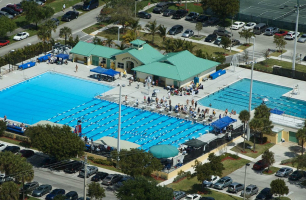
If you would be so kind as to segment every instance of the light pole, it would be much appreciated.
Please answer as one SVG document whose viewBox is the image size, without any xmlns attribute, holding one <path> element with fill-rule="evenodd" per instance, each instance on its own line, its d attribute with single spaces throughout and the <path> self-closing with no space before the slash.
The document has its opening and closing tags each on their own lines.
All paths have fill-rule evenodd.
<svg viewBox="0 0 306 200">
<path fill-rule="evenodd" d="M 118 125 L 118 130 L 117 145 L 117 151 L 118 155 L 117 160 L 117 169 L 119 166 L 119 159 L 120 147 L 120 143 L 121 127 L 121 90 L 122 86 L 119 82 L 118 86 L 120 87 L 119 90 L 119 110 Z"/>
<path fill-rule="evenodd" d="M 136 17 L 136 10 L 137 4 L 137 0 L 135 0 L 135 19 Z"/>
<path fill-rule="evenodd" d="M 250 37 L 253 39 L 253 61 L 251 71 L 251 76 L 250 87 L 249 102 L 249 113 L 251 113 L 252 96 L 252 94 L 253 81 L 253 77 L 254 61 L 255 63 L 254 56 L 255 40 L 255 37 L 254 36 Z M 247 137 L 249 141 L 250 138 L 250 128 L 249 123 L 248 121 L 247 130 Z"/>
<path fill-rule="evenodd" d="M 232 41 L 232 35 L 233 37 L 232 30 L 232 26 L 231 29 L 231 40 L 230 51 L 231 53 Z M 232 18 L 231 25 L 233 25 L 233 16 Z"/>
<path fill-rule="evenodd" d="M 118 26 L 118 41 L 120 41 L 120 30 L 122 27 L 123 26 Z"/>
<path fill-rule="evenodd" d="M 246 171 L 248 166 L 250 166 L 250 165 L 248 162 L 245 166 L 245 171 L 244 184 L 244 192 L 243 199 L 245 200 L 245 196 L 246 190 L 245 192 L 246 188 Z"/>
<path fill-rule="evenodd" d="M 297 0 L 297 15 L 296 19 L 295 34 L 294 49 L 293 55 L 292 68 L 293 72 L 293 76 L 294 78 L 295 64 L 296 58 L 296 54 L 297 38 L 298 27 L 299 13 L 299 9 L 300 3 L 299 5 L 299 0 Z"/>
</svg>

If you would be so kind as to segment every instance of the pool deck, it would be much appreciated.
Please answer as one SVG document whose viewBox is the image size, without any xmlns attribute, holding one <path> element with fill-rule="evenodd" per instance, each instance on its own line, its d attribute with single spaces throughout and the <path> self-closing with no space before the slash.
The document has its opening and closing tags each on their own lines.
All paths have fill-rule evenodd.
<svg viewBox="0 0 306 200">
<path fill-rule="evenodd" d="M 31 68 L 23 70 L 17 70 L 4 75 L 0 81 L 0 89 L 2 89 L 23 81 L 27 79 L 48 71 L 53 71 L 94 81 L 95 82 L 100 82 L 97 80 L 88 77 L 92 74 L 89 70 L 97 66 L 87 66 L 82 64 L 69 62 L 68 65 L 59 65 L 43 63 L 39 63 L 35 66 Z M 204 90 L 199 90 L 199 94 L 194 96 L 195 102 L 205 96 L 231 84 L 243 78 L 250 78 L 252 72 L 248 69 L 236 67 L 235 72 L 230 67 L 226 69 L 227 73 L 214 80 L 208 80 L 202 83 Z M 115 88 L 103 94 L 103 98 L 111 101 L 118 102 L 119 100 L 119 87 L 117 87 L 118 83 L 125 84 L 126 86 L 122 88 L 122 101 L 124 101 L 124 96 L 127 95 L 131 106 L 136 99 L 141 103 L 148 90 L 141 84 L 138 90 L 136 81 L 130 86 L 128 86 L 128 78 L 121 78 L 123 79 L 118 79 L 112 82 L 99 81 L 102 83 L 114 86 Z M 306 92 L 301 91 L 301 88 L 306 88 L 306 82 L 294 79 L 278 76 L 256 71 L 254 71 L 254 80 L 266 82 L 292 88 L 298 84 L 301 92 L 296 95 L 288 94 L 294 98 L 306 101 Z M 186 104 L 188 98 L 191 102 L 192 96 L 171 96 L 171 105 L 182 104 Z M 159 99 L 163 97 L 167 98 L 167 91 L 161 87 L 152 87 L 149 92 L 151 96 L 153 89 L 158 89 L 161 91 L 157 95 Z M 217 113 L 217 116 L 224 113 L 224 111 L 215 109 Z M 232 116 L 233 119 L 238 119 L 238 114 Z M 78 72 L 75 72 L 75 66 L 78 65 Z M 238 121 L 235 126 L 239 125 L 242 122 Z M 96 92 L 102 94 L 104 91 Z M 205 107 L 200 105 L 201 109 Z M 227 110 L 231 110 L 230 106 Z M 210 108 L 210 113 L 213 111 Z M 9 68 L 6 65 L 5 68 Z M 132 75 L 128 75 L 129 78 Z M 213 102 L 212 107 L 213 109 Z"/>
</svg>

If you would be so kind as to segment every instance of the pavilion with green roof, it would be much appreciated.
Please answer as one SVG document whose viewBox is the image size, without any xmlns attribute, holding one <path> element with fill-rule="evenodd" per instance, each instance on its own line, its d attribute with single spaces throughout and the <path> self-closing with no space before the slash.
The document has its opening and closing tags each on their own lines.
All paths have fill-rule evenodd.
<svg viewBox="0 0 306 200">
<path fill-rule="evenodd" d="M 200 58 L 197 57 L 188 51 L 183 51 L 164 55 L 144 41 L 138 39 L 130 42 L 131 46 L 129 48 L 122 50 L 111 48 L 105 46 L 97 45 L 81 41 L 69 52 L 73 55 L 73 62 L 83 62 L 89 65 L 102 66 L 106 68 L 112 68 L 118 71 L 126 71 L 129 73 L 135 74 L 140 81 L 144 81 L 146 77 L 151 76 L 154 80 L 158 80 L 160 84 L 158 85 L 167 85 L 179 87 L 189 83 L 191 81 L 196 77 L 202 78 L 215 71 L 216 67 L 220 63 Z"/>
</svg>

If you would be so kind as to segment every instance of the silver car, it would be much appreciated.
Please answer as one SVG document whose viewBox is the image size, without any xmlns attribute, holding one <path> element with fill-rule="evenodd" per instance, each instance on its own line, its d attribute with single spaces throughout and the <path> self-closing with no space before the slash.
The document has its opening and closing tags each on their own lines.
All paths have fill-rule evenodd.
<svg viewBox="0 0 306 200">
<path fill-rule="evenodd" d="M 0 11 L 0 17 L 2 15 L 9 18 L 9 19 L 13 19 L 14 17 L 14 16 L 9 14 L 9 13 L 2 11 Z"/>
<path fill-rule="evenodd" d="M 305 43 L 306 39 L 306 34 L 303 34 L 298 40 L 298 42 Z"/>
<path fill-rule="evenodd" d="M 98 168 L 95 166 L 87 166 L 86 177 L 87 178 L 88 178 L 92 175 L 97 173 L 98 172 Z M 79 176 L 82 177 L 86 176 L 85 175 L 85 170 L 83 169 L 79 172 Z"/>
<path fill-rule="evenodd" d="M 238 192 L 243 190 L 244 189 L 244 185 L 240 183 L 235 182 L 231 184 L 230 184 L 228 188 L 228 192 L 234 193 L 238 193 Z"/>
<path fill-rule="evenodd" d="M 32 193 L 32 196 L 37 197 L 41 197 L 46 194 L 51 192 L 52 190 L 52 186 L 50 185 L 40 185 L 39 187 L 35 189 Z"/>
<path fill-rule="evenodd" d="M 294 170 L 288 167 L 284 167 L 280 169 L 276 172 L 275 176 L 281 177 L 285 177 L 290 175 L 293 171 Z"/>
<path fill-rule="evenodd" d="M 245 193 L 246 197 L 248 196 L 252 196 L 258 193 L 258 187 L 256 185 L 252 185 L 252 184 L 248 186 L 247 186 L 245 190 Z M 242 190 L 241 195 L 242 196 L 244 196 L 244 190 Z"/>
<path fill-rule="evenodd" d="M 194 31 L 190 29 L 189 29 L 185 30 L 185 31 L 182 35 L 182 37 L 186 37 L 186 38 L 190 37 L 194 35 Z"/>
</svg>

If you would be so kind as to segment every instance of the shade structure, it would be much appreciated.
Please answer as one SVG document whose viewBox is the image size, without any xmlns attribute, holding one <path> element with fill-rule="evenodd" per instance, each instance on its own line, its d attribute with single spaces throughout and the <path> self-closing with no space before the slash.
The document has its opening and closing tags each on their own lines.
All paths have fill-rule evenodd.
<svg viewBox="0 0 306 200">
<path fill-rule="evenodd" d="M 205 145 L 206 143 L 200 140 L 196 139 L 192 139 L 184 143 L 185 145 L 193 147 L 198 148 Z"/>
<path fill-rule="evenodd" d="M 178 155 L 179 152 L 177 148 L 171 145 L 163 144 L 161 145 L 157 145 L 150 147 L 149 151 L 154 157 L 159 158 L 166 158 L 173 157 L 177 155 Z"/>
<path fill-rule="evenodd" d="M 284 111 L 282 111 L 276 108 L 272 109 L 271 108 L 270 113 L 271 113 L 275 114 L 280 115 L 284 114 Z"/>
</svg>

